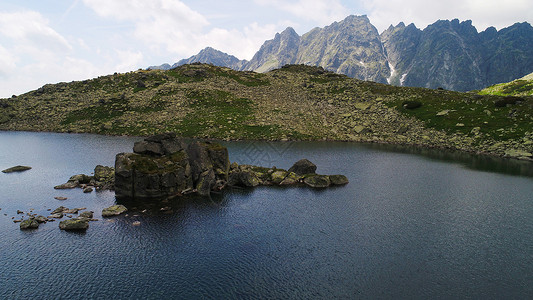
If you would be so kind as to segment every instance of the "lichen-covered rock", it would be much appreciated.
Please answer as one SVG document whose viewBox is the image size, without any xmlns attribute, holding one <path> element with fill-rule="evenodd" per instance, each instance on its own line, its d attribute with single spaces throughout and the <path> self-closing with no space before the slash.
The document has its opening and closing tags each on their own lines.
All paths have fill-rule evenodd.
<svg viewBox="0 0 533 300">
<path fill-rule="evenodd" d="M 349 182 L 346 176 L 342 175 L 329 175 L 329 180 L 330 178 L 331 185 L 344 185 L 349 183 Z"/>
<path fill-rule="evenodd" d="M 293 172 L 299 175 L 311 174 L 315 174 L 317 167 L 317 166 L 308 160 L 306 159 L 301 159 L 292 166 L 288 171 L 289 172 Z"/>
<path fill-rule="evenodd" d="M 91 219 L 93 218 L 93 212 L 91 211 L 85 211 L 81 213 L 80 213 L 78 217 L 78 218 L 82 218 Z"/>
<path fill-rule="evenodd" d="M 33 218 L 29 218 L 31 219 L 23 220 L 19 225 L 21 230 L 32 229 L 37 229 L 39 226 L 39 222 Z"/>
<path fill-rule="evenodd" d="M 304 183 L 309 186 L 315 188 L 324 188 L 329 187 L 331 183 L 329 177 L 325 175 L 315 175 L 313 176 L 309 176 L 304 178 Z"/>
<path fill-rule="evenodd" d="M 291 172 L 278 184 L 283 186 L 292 185 L 299 183 L 299 182 L 302 177 L 302 176 L 295 174 L 297 173 Z"/>
<path fill-rule="evenodd" d="M 27 166 L 22 166 L 18 165 L 20 166 L 15 166 L 4 170 L 1 172 L 6 173 L 21 172 L 26 171 L 31 169 L 31 167 Z"/>
<path fill-rule="evenodd" d="M 97 181 L 105 182 L 115 180 L 115 170 L 114 168 L 100 165 L 97 165 L 94 169 L 94 179 Z"/>
<path fill-rule="evenodd" d="M 255 172 L 251 170 L 244 170 L 240 171 L 232 172 L 229 177 L 228 185 L 233 186 L 250 187 L 254 187 L 260 185 L 260 181 Z"/>
<path fill-rule="evenodd" d="M 200 174 L 198 182 L 196 186 L 197 191 L 199 195 L 206 196 L 210 195 L 211 190 L 215 185 L 216 183 L 215 174 L 212 168 L 211 170 L 207 170 Z"/>
<path fill-rule="evenodd" d="M 187 190 L 195 189 L 202 195 L 208 195 L 211 190 L 224 186 L 228 179 L 230 165 L 227 148 L 213 142 L 193 142 L 188 145 L 172 133 L 151 136 L 135 144 L 133 153 L 121 153 L 116 156 L 115 165 L 115 190 L 117 198 L 165 198 L 178 195 Z"/>
<path fill-rule="evenodd" d="M 34 218 L 38 223 L 44 223 L 48 221 L 49 220 L 45 217 L 41 215 L 39 215 Z"/>
<path fill-rule="evenodd" d="M 276 185 L 279 185 L 285 178 L 288 174 L 288 172 L 284 170 L 276 170 L 278 171 L 274 171 L 271 175 L 271 182 Z"/>
<path fill-rule="evenodd" d="M 115 190 L 117 198 L 163 198 L 175 195 L 188 188 L 193 188 L 193 183 L 191 175 L 191 170 L 187 154 L 183 149 L 170 155 L 156 157 L 143 155 L 132 153 L 121 153 L 116 156 L 115 165 Z"/>
<path fill-rule="evenodd" d="M 62 221 L 59 223 L 59 227 L 61 230 L 70 231 L 83 231 L 88 229 L 89 225 L 89 224 L 88 220 L 79 218 L 73 218 L 75 219 L 70 219 Z"/>
<path fill-rule="evenodd" d="M 115 216 L 119 215 L 128 211 L 128 209 L 123 205 L 114 205 L 107 208 L 104 208 L 102 211 L 102 216 L 104 217 L 108 217 Z"/>
</svg>

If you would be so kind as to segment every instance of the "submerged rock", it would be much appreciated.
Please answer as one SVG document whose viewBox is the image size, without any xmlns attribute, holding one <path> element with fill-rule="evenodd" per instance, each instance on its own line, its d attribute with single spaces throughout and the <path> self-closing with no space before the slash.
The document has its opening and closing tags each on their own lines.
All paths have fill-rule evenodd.
<svg viewBox="0 0 533 300">
<path fill-rule="evenodd" d="M 32 169 L 32 168 L 28 166 L 24 166 L 18 165 L 4 170 L 1 172 L 6 173 L 21 172 L 26 171 Z"/>
<path fill-rule="evenodd" d="M 123 205 L 113 205 L 113 206 L 106 208 L 102 210 L 102 215 L 103 217 L 107 217 L 116 216 L 126 212 L 128 209 Z"/>
<path fill-rule="evenodd" d="M 349 183 L 349 182 L 346 176 L 342 175 L 329 175 L 329 180 L 330 178 L 331 185 L 344 185 Z"/>
</svg>

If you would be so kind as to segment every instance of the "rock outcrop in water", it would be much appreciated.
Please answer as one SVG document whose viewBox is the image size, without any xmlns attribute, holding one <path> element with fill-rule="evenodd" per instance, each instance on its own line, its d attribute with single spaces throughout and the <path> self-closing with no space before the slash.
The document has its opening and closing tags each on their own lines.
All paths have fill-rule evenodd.
<svg viewBox="0 0 533 300">
<path fill-rule="evenodd" d="M 334 180 L 330 180 L 330 176 L 316 174 L 316 165 L 305 159 L 298 161 L 289 171 L 273 168 L 269 168 L 247 165 L 230 164 L 227 148 L 217 143 L 206 141 L 195 141 L 187 144 L 173 133 L 167 133 L 149 137 L 142 141 L 135 143 L 132 153 L 117 153 L 115 164 L 115 190 L 117 198 L 156 199 L 171 197 L 194 192 L 207 197 L 212 191 L 218 191 L 228 186 L 254 187 L 260 185 L 287 185 L 306 184 L 311 187 L 320 188 L 349 183 L 344 175 L 333 175 Z"/>
</svg>

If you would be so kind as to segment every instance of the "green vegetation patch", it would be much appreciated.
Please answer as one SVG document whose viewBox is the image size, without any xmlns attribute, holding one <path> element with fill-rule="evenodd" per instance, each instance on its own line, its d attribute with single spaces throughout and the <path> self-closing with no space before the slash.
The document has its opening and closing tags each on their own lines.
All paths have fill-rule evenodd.
<svg viewBox="0 0 533 300">
<path fill-rule="evenodd" d="M 533 99 L 527 100 L 503 107 L 496 107 L 495 103 L 500 97 L 475 97 L 469 94 L 448 92 L 444 94 L 433 93 L 419 96 L 407 101 L 399 99 L 387 103 L 403 113 L 416 118 L 424 122 L 426 126 L 451 133 L 459 133 L 475 137 L 490 137 L 496 140 L 502 140 L 517 139 L 523 137 L 525 133 L 533 129 Z M 421 106 L 414 109 L 409 109 L 404 106 L 408 101 L 420 102 Z"/>
<path fill-rule="evenodd" d="M 269 138 L 273 135 L 279 135 L 277 126 L 268 125 L 262 126 L 249 124 L 255 120 L 253 115 L 255 105 L 251 100 L 243 98 L 238 98 L 228 92 L 219 90 L 194 90 L 188 92 L 187 97 L 189 98 L 188 105 L 191 111 L 180 123 L 176 128 L 167 128 L 170 130 L 174 130 L 184 137 L 201 137 L 220 138 L 220 139 L 232 137 L 236 138 L 257 139 L 264 139 Z"/>
</svg>

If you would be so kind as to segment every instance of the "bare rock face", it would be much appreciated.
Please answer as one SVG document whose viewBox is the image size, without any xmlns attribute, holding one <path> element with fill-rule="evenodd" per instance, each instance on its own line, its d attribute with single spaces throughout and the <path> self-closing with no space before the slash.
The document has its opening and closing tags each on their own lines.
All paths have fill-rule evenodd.
<svg viewBox="0 0 533 300">
<path fill-rule="evenodd" d="M 135 143 L 132 153 L 121 153 L 116 156 L 115 167 L 115 190 L 117 198 L 135 198 L 139 199 L 148 198 L 160 199 L 178 195 L 187 190 L 197 189 L 198 193 L 202 195 L 209 195 L 219 182 L 223 186 L 228 179 L 229 165 L 228 149 L 216 143 L 198 141 L 188 144 L 176 137 L 174 133 L 167 133 L 149 137 L 142 141 Z"/>
</svg>

